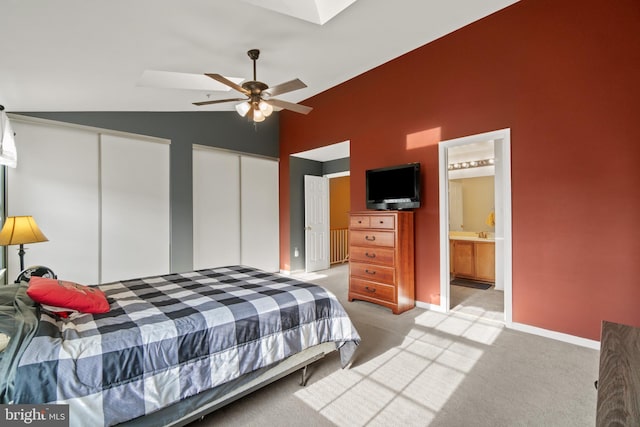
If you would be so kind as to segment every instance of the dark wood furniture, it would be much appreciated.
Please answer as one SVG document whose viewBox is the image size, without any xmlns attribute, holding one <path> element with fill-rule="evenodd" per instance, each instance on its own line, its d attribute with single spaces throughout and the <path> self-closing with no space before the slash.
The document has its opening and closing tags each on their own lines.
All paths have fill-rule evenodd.
<svg viewBox="0 0 640 427">
<path fill-rule="evenodd" d="M 613 426 L 640 426 L 640 328 L 604 321 L 602 325 L 598 387 L 596 423 L 596 427 Z"/>
<path fill-rule="evenodd" d="M 378 304 L 391 309 L 395 315 L 415 307 L 414 250 L 414 227 L 413 212 L 397 211 L 364 211 L 350 214 L 349 246 L 350 272 L 348 301 L 362 300 Z"/>
</svg>

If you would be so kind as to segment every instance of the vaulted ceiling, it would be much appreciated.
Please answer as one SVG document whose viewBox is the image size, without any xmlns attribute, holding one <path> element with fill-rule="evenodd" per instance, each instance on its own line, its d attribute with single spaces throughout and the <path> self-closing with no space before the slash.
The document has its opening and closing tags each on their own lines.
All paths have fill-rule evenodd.
<svg viewBox="0 0 640 427">
<path fill-rule="evenodd" d="M 183 0 L 122 0 L 100 1 L 72 0 L 0 0 L 0 27 L 2 34 L 0 69 L 0 103 L 9 111 L 207 111 L 233 110 L 234 102 L 197 108 L 191 102 L 236 97 L 238 93 L 217 90 L 214 80 L 190 76 L 168 83 L 182 88 L 162 88 L 163 81 L 150 82 L 140 81 L 145 71 L 156 71 L 193 74 L 214 73 L 251 80 L 253 65 L 245 52 L 256 47 L 262 51 L 257 64 L 257 79 L 272 86 L 296 78 L 305 82 L 309 87 L 277 97 L 292 102 L 299 102 L 516 2 L 518 0 L 405 0 L 398 2 L 383 0 Z M 394 93 L 406 92 L 407 86 L 373 88 L 393 100 Z"/>
</svg>

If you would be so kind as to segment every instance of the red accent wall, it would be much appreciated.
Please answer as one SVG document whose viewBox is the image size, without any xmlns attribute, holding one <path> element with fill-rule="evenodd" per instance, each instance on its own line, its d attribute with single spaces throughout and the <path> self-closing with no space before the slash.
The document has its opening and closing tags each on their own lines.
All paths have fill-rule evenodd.
<svg viewBox="0 0 640 427">
<path fill-rule="evenodd" d="M 417 300 L 439 304 L 439 280 L 438 141 L 507 128 L 511 128 L 513 244 L 513 321 L 598 341 L 602 319 L 640 326 L 640 3 L 636 0 L 524 0 L 303 102 L 315 108 L 308 116 L 283 111 L 280 126 L 281 256 L 283 269 L 287 269 L 289 257 L 289 154 L 350 139 L 351 143 L 351 210 L 364 209 L 364 170 L 418 160 L 423 166 L 424 205 L 415 212 Z"/>
</svg>

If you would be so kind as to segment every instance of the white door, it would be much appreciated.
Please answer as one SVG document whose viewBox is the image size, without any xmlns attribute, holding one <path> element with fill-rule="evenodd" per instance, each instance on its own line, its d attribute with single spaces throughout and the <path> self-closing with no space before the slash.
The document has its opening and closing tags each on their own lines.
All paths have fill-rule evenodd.
<svg viewBox="0 0 640 427">
<path fill-rule="evenodd" d="M 309 272 L 328 269 L 330 265 L 329 252 L 329 179 L 323 177 L 304 175 L 305 205 L 305 271 Z"/>
<path fill-rule="evenodd" d="M 240 264 L 272 272 L 279 271 L 279 209 L 278 186 L 278 161 L 254 157 L 207 147 L 193 145 L 193 269 L 200 269 Z"/>
<path fill-rule="evenodd" d="M 463 203 L 462 184 L 459 182 L 453 181 L 449 181 L 449 231 L 463 231 Z"/>
<path fill-rule="evenodd" d="M 170 178 L 169 174 L 170 148 L 168 143 L 154 142 L 133 137 L 118 136 L 101 134 L 100 139 L 101 172 L 100 176 L 101 190 L 101 262 L 100 282 L 104 283 L 118 280 L 167 274 L 170 270 L 170 203 L 169 196 Z"/>
<path fill-rule="evenodd" d="M 230 153 L 194 145 L 193 153 L 193 269 L 200 269 L 241 264 L 240 234 L 241 227 L 240 202 L 240 160 L 237 154 Z"/>
<path fill-rule="evenodd" d="M 280 267 L 279 248 L 279 212 L 278 161 L 247 156 L 241 156 L 241 258 L 242 264 L 271 272 L 278 272 Z"/>
<path fill-rule="evenodd" d="M 98 136 L 95 132 L 60 126 L 12 120 L 18 145 L 19 157 L 17 168 L 7 168 L 7 214 L 11 216 L 32 215 L 49 242 L 26 244 L 25 266 L 42 265 L 49 267 L 62 279 L 87 284 L 96 284 L 99 280 L 99 213 Z M 20 272 L 17 246 L 7 247 L 8 261 L 7 281 L 12 282 Z"/>
</svg>

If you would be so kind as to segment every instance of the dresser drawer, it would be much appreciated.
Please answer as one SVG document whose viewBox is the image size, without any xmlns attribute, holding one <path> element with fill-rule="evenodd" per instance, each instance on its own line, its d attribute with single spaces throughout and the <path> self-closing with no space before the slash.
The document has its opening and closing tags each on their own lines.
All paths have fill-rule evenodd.
<svg viewBox="0 0 640 427">
<path fill-rule="evenodd" d="M 370 217 L 370 228 L 381 229 L 388 229 L 392 230 L 395 229 L 395 217 L 390 215 L 382 215 L 378 216 L 374 216 Z"/>
<path fill-rule="evenodd" d="M 357 276 L 372 281 L 384 283 L 392 285 L 395 284 L 395 269 L 390 267 L 385 267 L 380 265 L 351 262 L 350 265 L 350 274 L 353 276 Z"/>
<path fill-rule="evenodd" d="M 366 216 L 352 215 L 350 218 L 350 228 L 369 228 L 370 222 L 370 217 Z"/>
<path fill-rule="evenodd" d="M 394 266 L 395 264 L 394 249 L 381 247 L 367 247 L 351 246 L 349 255 L 350 261 L 373 263 L 388 266 Z"/>
<path fill-rule="evenodd" d="M 395 235 L 394 231 L 373 231 L 355 230 L 351 230 L 350 235 L 351 241 L 351 245 L 366 246 L 373 246 L 394 247 Z"/>
<path fill-rule="evenodd" d="M 350 293 L 356 293 L 363 296 L 391 302 L 395 302 L 395 287 L 393 286 L 368 281 L 355 278 L 350 278 Z"/>
</svg>

